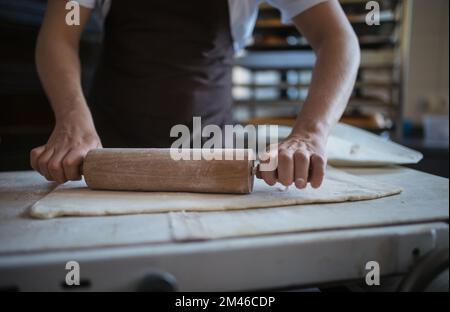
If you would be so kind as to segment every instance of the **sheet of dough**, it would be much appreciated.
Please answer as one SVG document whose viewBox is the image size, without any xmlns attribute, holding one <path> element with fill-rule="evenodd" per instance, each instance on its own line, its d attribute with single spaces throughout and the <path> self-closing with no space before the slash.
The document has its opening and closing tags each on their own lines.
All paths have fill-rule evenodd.
<svg viewBox="0 0 450 312">
<path fill-rule="evenodd" d="M 333 130 L 327 144 L 327 155 L 329 164 L 335 166 L 381 166 L 397 164 L 397 165 L 406 164 L 416 164 L 424 157 L 421 153 L 369 132 L 352 126 L 340 123 Z"/>
<path fill-rule="evenodd" d="M 401 189 L 393 186 L 378 184 L 371 181 L 354 176 L 333 168 L 329 168 L 323 186 L 319 189 L 308 188 L 301 191 L 292 186 L 287 190 L 280 186 L 268 186 L 263 181 L 256 179 L 253 193 L 246 195 L 218 194 L 173 193 L 165 192 L 132 192 L 96 191 L 88 189 L 83 182 L 71 182 L 57 188 L 32 206 L 31 211 L 32 217 L 45 219 L 66 216 L 92 216 L 155 213 L 181 211 L 216 211 L 285 206 L 318 203 L 327 203 L 375 199 L 400 193 Z"/>
<path fill-rule="evenodd" d="M 340 122 L 332 131 L 327 144 L 326 152 L 329 165 L 337 167 L 341 166 L 352 167 L 379 166 L 409 164 L 416 164 L 424 157 L 421 153 L 369 132 Z M 290 135 L 292 128 L 285 126 L 278 126 L 278 139 L 282 140 Z M 269 141 L 270 135 L 258 128 L 258 138 L 264 143 Z M 243 137 L 243 133 L 239 133 L 239 137 Z"/>
</svg>

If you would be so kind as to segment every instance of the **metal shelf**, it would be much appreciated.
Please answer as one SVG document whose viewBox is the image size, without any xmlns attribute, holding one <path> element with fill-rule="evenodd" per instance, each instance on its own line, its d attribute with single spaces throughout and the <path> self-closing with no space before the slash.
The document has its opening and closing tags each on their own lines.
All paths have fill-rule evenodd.
<svg viewBox="0 0 450 312">
<path fill-rule="evenodd" d="M 271 88 L 286 89 L 290 88 L 305 89 L 309 88 L 310 84 L 304 83 L 291 84 L 287 83 L 279 83 L 275 84 L 265 83 L 258 84 L 254 83 L 236 83 L 232 85 L 235 87 L 253 88 L 251 89 L 260 88 Z M 369 87 L 380 88 L 386 88 L 399 87 L 399 83 L 392 81 L 393 82 L 379 81 L 360 81 L 355 83 L 355 88 Z"/>
<path fill-rule="evenodd" d="M 407 0 L 390 0 L 379 2 L 381 11 L 380 26 L 366 26 L 366 17 L 365 0 L 341 0 L 340 2 L 359 39 L 361 50 L 365 54 L 376 58 L 369 58 L 369 64 L 362 63 L 355 86 L 354 95 L 349 102 L 348 111 L 363 111 L 367 108 L 371 111 L 383 112 L 387 119 L 394 120 L 393 128 L 400 129 L 402 106 L 402 74 L 403 70 L 402 57 L 403 41 L 406 23 L 405 18 L 407 11 Z M 236 105 L 241 106 L 248 105 L 251 112 L 255 112 L 255 107 L 274 107 L 299 106 L 303 102 L 299 100 L 290 100 L 287 94 L 288 90 L 295 89 L 304 91 L 309 88 L 309 83 L 288 83 L 287 74 L 296 71 L 300 75 L 304 72 L 309 72 L 313 69 L 314 59 L 314 54 L 306 40 L 293 25 L 281 24 L 279 11 L 268 4 L 262 4 L 254 33 L 254 43 L 246 48 L 247 53 L 244 57 L 237 59 L 235 65 L 248 70 L 252 76 L 265 71 L 278 71 L 280 83 L 255 83 L 253 78 L 245 83 L 235 83 L 233 87 L 247 88 L 252 91 L 257 91 L 263 89 L 275 89 L 279 91 L 279 97 L 271 100 L 254 98 L 246 100 L 236 100 Z M 382 92 L 383 96 L 379 98 L 367 96 L 374 90 Z M 380 76 L 387 81 L 372 80 L 372 76 Z M 386 59 L 377 56 L 386 53 L 393 56 Z M 293 53 L 289 57 L 284 53 Z M 399 131 L 397 137 L 401 137 Z M 371 64 L 375 59 L 376 63 Z"/>
<path fill-rule="evenodd" d="M 249 106 L 257 104 L 259 106 L 271 107 L 284 106 L 296 106 L 301 105 L 305 102 L 300 99 L 259 99 L 253 98 L 251 99 L 239 100 L 235 100 L 235 105 L 242 106 Z M 396 104 L 382 101 L 382 100 L 374 98 L 356 98 L 354 97 L 350 99 L 348 107 L 351 108 L 359 108 L 360 103 L 364 102 L 364 104 L 371 107 L 375 107 L 387 109 L 387 110 L 396 109 Z"/>
<path fill-rule="evenodd" d="M 247 48 L 248 51 L 307 51 L 312 50 L 310 46 L 306 44 L 294 45 L 284 44 L 280 44 L 276 45 L 270 44 L 265 45 L 261 44 L 256 44 Z M 397 46 L 397 41 L 393 39 L 387 38 L 388 39 L 382 38 L 365 38 L 361 40 L 360 37 L 360 45 L 361 49 L 380 49 L 393 48 Z"/>
</svg>

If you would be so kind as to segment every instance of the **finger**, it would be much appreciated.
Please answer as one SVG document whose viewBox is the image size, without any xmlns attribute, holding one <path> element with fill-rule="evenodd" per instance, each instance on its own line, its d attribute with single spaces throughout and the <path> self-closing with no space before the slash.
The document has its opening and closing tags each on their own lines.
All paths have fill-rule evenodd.
<svg viewBox="0 0 450 312">
<path fill-rule="evenodd" d="M 85 155 L 88 153 L 83 150 L 77 149 L 74 150 L 71 150 L 64 158 L 62 162 L 64 170 L 64 173 L 67 180 L 75 181 L 81 179 L 81 166 Z"/>
<path fill-rule="evenodd" d="M 38 162 L 38 165 L 39 171 L 47 180 L 52 181 L 54 181 L 53 180 L 49 173 L 48 167 L 48 163 L 52 156 L 54 152 L 54 150 L 53 148 L 47 149 L 46 147 L 46 150 L 42 153 L 37 162 Z"/>
<path fill-rule="evenodd" d="M 37 171 L 39 170 L 38 164 L 38 160 L 41 155 L 45 150 L 45 145 L 42 145 L 31 150 L 30 155 L 30 164 L 33 169 Z"/>
<path fill-rule="evenodd" d="M 261 171 L 261 177 L 268 185 L 272 186 L 276 184 L 277 180 L 277 178 L 276 171 Z"/>
<path fill-rule="evenodd" d="M 302 189 L 306 187 L 307 186 L 309 167 L 310 164 L 309 157 L 306 152 L 299 150 L 295 152 L 294 157 L 294 164 L 295 180 L 295 184 L 297 188 Z"/>
<path fill-rule="evenodd" d="M 261 179 L 262 179 L 260 168 L 259 163 L 256 167 L 255 174 L 256 178 Z"/>
<path fill-rule="evenodd" d="M 294 181 L 294 164 L 293 153 L 291 150 L 287 149 L 282 149 L 284 150 L 279 151 L 278 160 L 278 167 L 277 171 L 278 175 L 278 180 L 282 185 L 287 186 L 291 185 Z"/>
<path fill-rule="evenodd" d="M 319 155 L 315 154 L 311 156 L 311 172 L 310 183 L 313 188 L 319 188 L 321 185 L 323 181 L 325 174 L 326 161 Z"/>
<path fill-rule="evenodd" d="M 49 173 L 52 179 L 57 182 L 61 184 L 67 181 L 67 180 L 64 173 L 64 169 L 62 163 L 63 157 L 67 154 L 67 150 L 63 151 L 61 151 L 55 152 L 51 158 L 48 163 L 48 167 Z"/>
<path fill-rule="evenodd" d="M 258 168 L 260 173 L 261 178 L 269 185 L 272 186 L 276 184 L 277 180 L 276 170 L 276 166 L 278 154 L 278 150 L 277 148 L 275 149 L 271 147 L 269 147 L 268 151 L 261 154 L 259 158 L 260 158 L 261 163 Z"/>
</svg>

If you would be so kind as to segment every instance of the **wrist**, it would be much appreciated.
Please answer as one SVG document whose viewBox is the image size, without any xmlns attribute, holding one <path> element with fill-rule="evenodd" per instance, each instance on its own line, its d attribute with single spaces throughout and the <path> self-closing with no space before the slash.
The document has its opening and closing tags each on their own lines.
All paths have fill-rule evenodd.
<svg viewBox="0 0 450 312">
<path fill-rule="evenodd" d="M 89 132 L 96 132 L 92 117 L 90 112 L 87 108 L 85 109 L 74 109 L 66 111 L 64 114 L 55 114 L 56 124 L 57 127 L 70 128 L 74 128 L 83 129 Z"/>
<path fill-rule="evenodd" d="M 82 94 L 78 96 L 73 96 L 70 98 L 63 99 L 65 98 L 58 99 L 57 103 L 52 103 L 53 110 L 57 121 L 63 121 L 67 120 L 76 119 L 80 117 L 87 118 L 91 118 L 91 114 L 85 99 Z"/>
<path fill-rule="evenodd" d="M 320 120 L 309 118 L 299 117 L 296 121 L 290 136 L 297 137 L 301 137 L 312 141 L 321 140 L 327 140 L 328 137 L 331 130 L 331 124 L 324 120 Z"/>
</svg>

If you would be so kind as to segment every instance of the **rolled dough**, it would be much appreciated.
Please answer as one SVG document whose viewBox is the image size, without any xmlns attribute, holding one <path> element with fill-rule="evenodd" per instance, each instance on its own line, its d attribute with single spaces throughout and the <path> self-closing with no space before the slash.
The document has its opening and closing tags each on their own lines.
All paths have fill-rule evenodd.
<svg viewBox="0 0 450 312">
<path fill-rule="evenodd" d="M 355 176 L 333 168 L 328 168 L 325 180 L 321 188 L 317 189 L 308 188 L 300 191 L 293 186 L 286 190 L 281 185 L 271 186 L 266 185 L 262 180 L 256 179 L 253 193 L 245 195 L 223 194 L 176 193 L 164 192 L 139 192 L 97 191 L 88 189 L 83 181 L 67 183 L 58 187 L 31 207 L 31 217 L 45 219 L 66 216 L 91 216 L 114 215 L 170 212 L 179 211 L 215 211 L 249 209 L 319 203 L 330 203 L 350 201 L 356 201 L 374 199 L 401 193 L 401 188 L 377 183 Z"/>
</svg>

